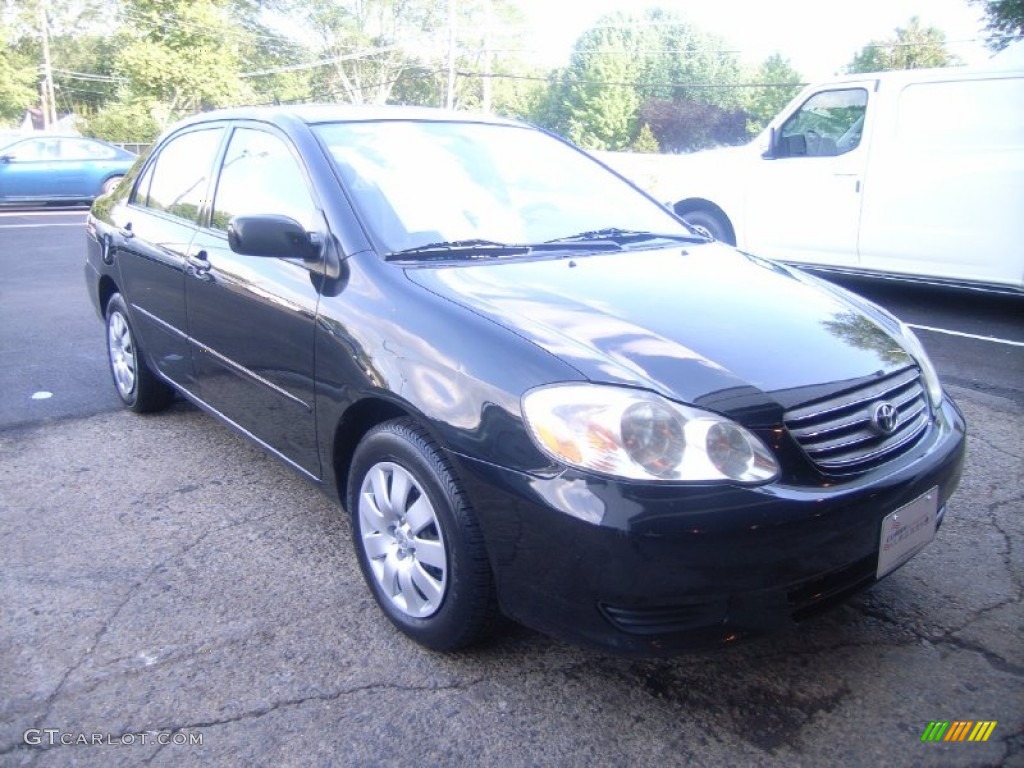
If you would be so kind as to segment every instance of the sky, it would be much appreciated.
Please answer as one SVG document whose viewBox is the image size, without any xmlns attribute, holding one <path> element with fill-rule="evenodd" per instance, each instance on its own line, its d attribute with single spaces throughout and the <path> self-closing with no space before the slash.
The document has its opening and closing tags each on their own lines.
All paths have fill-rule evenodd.
<svg viewBox="0 0 1024 768">
<path fill-rule="evenodd" d="M 946 34 L 949 49 L 970 64 L 983 64 L 990 55 L 982 42 L 984 25 L 981 9 L 963 0 L 853 0 L 841 3 L 830 0 L 662 0 L 655 5 L 675 12 L 703 31 L 720 36 L 747 64 L 756 65 L 775 52 L 783 54 L 806 80 L 821 80 L 841 72 L 862 47 L 873 40 L 894 37 L 896 27 L 905 26 L 912 16 L 919 16 L 923 26 L 936 26 Z M 532 31 L 530 38 L 531 49 L 536 46 L 536 61 L 551 66 L 565 65 L 575 39 L 604 14 L 620 10 L 639 15 L 647 5 L 626 0 L 516 0 L 523 10 Z"/>
</svg>

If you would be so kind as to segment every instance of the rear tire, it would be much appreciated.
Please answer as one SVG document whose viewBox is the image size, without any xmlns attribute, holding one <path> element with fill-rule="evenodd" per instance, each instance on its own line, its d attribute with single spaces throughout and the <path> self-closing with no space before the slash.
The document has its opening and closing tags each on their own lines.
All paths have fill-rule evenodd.
<svg viewBox="0 0 1024 768">
<path fill-rule="evenodd" d="M 381 609 L 398 629 L 425 647 L 439 651 L 454 651 L 484 639 L 491 631 L 498 613 L 494 585 L 481 530 L 439 447 L 424 429 L 410 419 L 396 419 L 379 425 L 366 434 L 355 451 L 349 478 L 347 506 L 352 519 L 352 533 L 362 574 Z"/>
<path fill-rule="evenodd" d="M 174 390 L 155 375 L 149 367 L 130 321 L 124 300 L 118 292 L 109 298 L 106 311 L 106 329 L 108 360 L 115 388 L 124 405 L 131 410 L 139 413 L 159 411 L 166 408 L 174 399 Z"/>
<path fill-rule="evenodd" d="M 730 226 L 724 217 L 706 208 L 699 208 L 679 214 L 683 221 L 702 234 L 707 234 L 715 240 L 735 246 L 735 240 Z"/>
</svg>

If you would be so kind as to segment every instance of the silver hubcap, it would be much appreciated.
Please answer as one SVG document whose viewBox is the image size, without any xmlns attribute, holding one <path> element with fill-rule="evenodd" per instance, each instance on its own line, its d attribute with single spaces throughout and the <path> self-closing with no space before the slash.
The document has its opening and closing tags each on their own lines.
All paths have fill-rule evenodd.
<svg viewBox="0 0 1024 768">
<path fill-rule="evenodd" d="M 137 363 L 135 349 L 130 330 L 124 317 L 120 312 L 115 311 L 111 314 L 108 324 L 108 346 L 112 370 L 116 385 L 120 393 L 127 398 L 131 395 L 135 387 Z"/>
<path fill-rule="evenodd" d="M 410 617 L 425 618 L 434 614 L 440 607 L 446 588 L 447 560 L 445 545 L 436 513 L 424 491 L 408 471 L 393 462 L 381 462 L 374 465 L 363 479 L 359 497 L 360 540 L 371 569 L 377 582 L 394 606 Z"/>
</svg>

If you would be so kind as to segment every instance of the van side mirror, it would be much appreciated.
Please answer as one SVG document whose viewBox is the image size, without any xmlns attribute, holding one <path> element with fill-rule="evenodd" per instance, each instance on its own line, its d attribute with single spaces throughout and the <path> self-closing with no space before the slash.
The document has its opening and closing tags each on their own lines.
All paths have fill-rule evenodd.
<svg viewBox="0 0 1024 768">
<path fill-rule="evenodd" d="M 308 261 L 319 259 L 321 251 L 319 237 L 314 233 L 309 233 L 295 220 L 287 216 L 272 214 L 251 216 L 237 216 L 230 219 L 227 229 L 228 240 L 231 250 L 242 255 L 265 257 L 296 257 Z"/>
</svg>

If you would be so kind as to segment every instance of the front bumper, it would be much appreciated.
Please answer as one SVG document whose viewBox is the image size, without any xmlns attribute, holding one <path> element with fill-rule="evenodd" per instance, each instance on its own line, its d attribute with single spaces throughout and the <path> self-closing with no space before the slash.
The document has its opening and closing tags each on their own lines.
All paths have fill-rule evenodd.
<svg viewBox="0 0 1024 768">
<path fill-rule="evenodd" d="M 811 615 L 874 583 L 882 518 L 935 486 L 939 488 L 940 519 L 961 475 L 965 449 L 965 423 L 955 405 L 947 398 L 938 410 L 927 435 L 912 450 L 883 467 L 848 480 L 825 479 L 812 487 L 774 483 L 749 489 L 724 484 L 692 486 L 627 483 L 568 470 L 553 478 L 535 477 L 460 456 L 454 457 L 486 538 L 501 605 L 506 615 L 538 630 L 582 644 L 629 653 L 657 654 L 718 644 L 769 631 Z"/>
</svg>

